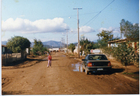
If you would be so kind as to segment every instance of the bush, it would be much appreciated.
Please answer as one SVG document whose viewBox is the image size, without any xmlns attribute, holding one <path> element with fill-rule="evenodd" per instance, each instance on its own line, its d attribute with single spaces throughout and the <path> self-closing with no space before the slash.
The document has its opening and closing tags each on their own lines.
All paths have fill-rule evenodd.
<svg viewBox="0 0 140 96">
<path fill-rule="evenodd" d="M 45 48 L 40 40 L 38 42 L 35 38 L 34 42 L 35 44 L 32 51 L 34 55 L 43 55 L 45 51 L 48 51 L 46 47 Z"/>
<path fill-rule="evenodd" d="M 120 62 L 124 65 L 127 65 L 131 63 L 132 62 L 136 64 L 140 64 L 138 63 L 139 61 L 139 54 L 135 52 L 134 48 L 130 47 L 128 47 L 126 43 L 122 43 L 121 45 L 120 43 L 118 47 L 106 47 L 102 48 L 103 52 L 107 54 L 107 55 L 111 55 L 117 59 L 117 60 L 122 61 Z"/>
</svg>

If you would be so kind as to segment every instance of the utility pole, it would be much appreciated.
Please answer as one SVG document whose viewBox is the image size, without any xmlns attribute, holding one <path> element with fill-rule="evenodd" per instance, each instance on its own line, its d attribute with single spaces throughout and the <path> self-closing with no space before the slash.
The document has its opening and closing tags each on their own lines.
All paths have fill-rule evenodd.
<svg viewBox="0 0 140 96">
<path fill-rule="evenodd" d="M 68 32 L 67 34 L 67 54 L 68 52 Z"/>
<path fill-rule="evenodd" d="M 60 52 L 61 50 L 61 46 L 62 42 L 60 40 Z M 62 39 L 62 38 L 61 37 L 61 39 Z"/>
<path fill-rule="evenodd" d="M 73 8 L 73 10 L 77 10 L 77 22 L 78 34 L 78 56 L 80 59 L 80 53 L 79 44 L 80 46 L 79 37 L 79 9 L 83 9 L 81 8 Z"/>
<path fill-rule="evenodd" d="M 65 46 L 64 43 L 64 38 L 62 36 L 61 41 L 61 51 L 63 51 Z"/>
<path fill-rule="evenodd" d="M 67 31 L 67 54 L 68 52 L 68 31 L 66 30 L 70 30 L 68 29 L 64 29 Z"/>
</svg>

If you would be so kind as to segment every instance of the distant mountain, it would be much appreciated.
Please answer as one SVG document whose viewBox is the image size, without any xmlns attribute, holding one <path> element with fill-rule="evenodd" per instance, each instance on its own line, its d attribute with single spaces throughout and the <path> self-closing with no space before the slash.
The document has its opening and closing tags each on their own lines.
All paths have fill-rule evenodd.
<svg viewBox="0 0 140 96">
<path fill-rule="evenodd" d="M 45 47 L 49 48 L 53 48 L 56 47 L 54 48 L 59 47 L 60 49 L 61 43 L 62 42 L 55 41 L 44 41 L 46 42 L 42 42 Z M 35 46 L 34 45 L 34 42 L 31 42 L 31 47 Z"/>
<path fill-rule="evenodd" d="M 61 46 L 61 42 L 55 41 L 45 41 L 47 42 L 42 42 L 44 46 L 50 45 L 48 46 L 50 47 L 60 47 Z"/>
<path fill-rule="evenodd" d="M 6 45 L 7 43 L 7 41 L 2 41 L 1 43 L 2 45 Z"/>
<path fill-rule="evenodd" d="M 50 48 L 60 48 L 60 46 L 62 46 L 62 43 L 58 41 L 51 41 L 53 40 L 50 41 L 42 42 L 45 47 Z M 2 41 L 2 45 L 6 45 L 7 41 Z M 31 47 L 33 47 L 34 43 L 35 42 L 31 42 Z M 78 43 L 73 43 L 76 45 Z M 66 44 L 65 44 L 66 47 L 68 45 Z M 63 45 L 64 47 L 64 43 Z"/>
</svg>

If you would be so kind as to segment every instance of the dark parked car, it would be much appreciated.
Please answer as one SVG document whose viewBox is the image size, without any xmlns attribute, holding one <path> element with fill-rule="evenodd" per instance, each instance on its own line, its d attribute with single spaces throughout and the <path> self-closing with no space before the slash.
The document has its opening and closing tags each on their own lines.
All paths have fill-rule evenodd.
<svg viewBox="0 0 140 96">
<path fill-rule="evenodd" d="M 96 71 L 94 72 L 103 71 L 111 71 L 112 66 L 111 68 L 111 63 L 104 54 L 89 54 L 84 58 L 86 59 L 82 59 L 83 63 L 82 64 L 82 69 L 83 73 L 85 71 L 86 74 L 89 74 L 89 72 Z"/>
</svg>

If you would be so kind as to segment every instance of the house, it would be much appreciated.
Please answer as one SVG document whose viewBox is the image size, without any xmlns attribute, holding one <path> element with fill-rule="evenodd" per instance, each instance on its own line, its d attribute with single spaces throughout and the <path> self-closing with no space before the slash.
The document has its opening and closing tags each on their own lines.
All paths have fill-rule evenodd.
<svg viewBox="0 0 140 96">
<path fill-rule="evenodd" d="M 6 45 L 2 45 L 2 54 L 7 54 L 5 53 L 10 54 L 13 52 L 9 49 L 8 49 Z"/>
<path fill-rule="evenodd" d="M 78 53 L 78 43 L 76 47 L 75 45 L 74 53 Z M 82 46 L 79 46 L 79 51 L 81 47 Z"/>
<path fill-rule="evenodd" d="M 126 39 L 118 39 L 120 40 L 116 40 L 110 41 L 108 43 L 108 47 L 118 47 L 119 42 L 120 43 L 127 42 L 129 41 Z M 139 45 L 138 46 L 139 42 L 138 41 L 130 40 L 128 44 L 128 47 L 133 47 L 137 53 L 138 51 L 139 53 L 139 49 L 137 49 Z"/>
<path fill-rule="evenodd" d="M 103 52 L 99 49 L 92 49 L 91 48 L 90 53 L 95 54 L 101 54 Z"/>
<path fill-rule="evenodd" d="M 68 49 L 66 48 L 61 48 L 60 51 L 67 52 Z"/>
<path fill-rule="evenodd" d="M 49 51 L 53 52 L 56 51 L 54 52 L 59 52 L 61 50 L 58 48 L 49 48 Z"/>
<path fill-rule="evenodd" d="M 7 50 L 7 49 L 6 45 L 2 45 L 2 54 L 6 54 Z"/>
<path fill-rule="evenodd" d="M 108 47 L 118 47 L 118 43 L 126 42 L 128 40 L 126 39 L 120 39 L 118 40 L 108 41 Z"/>
</svg>

